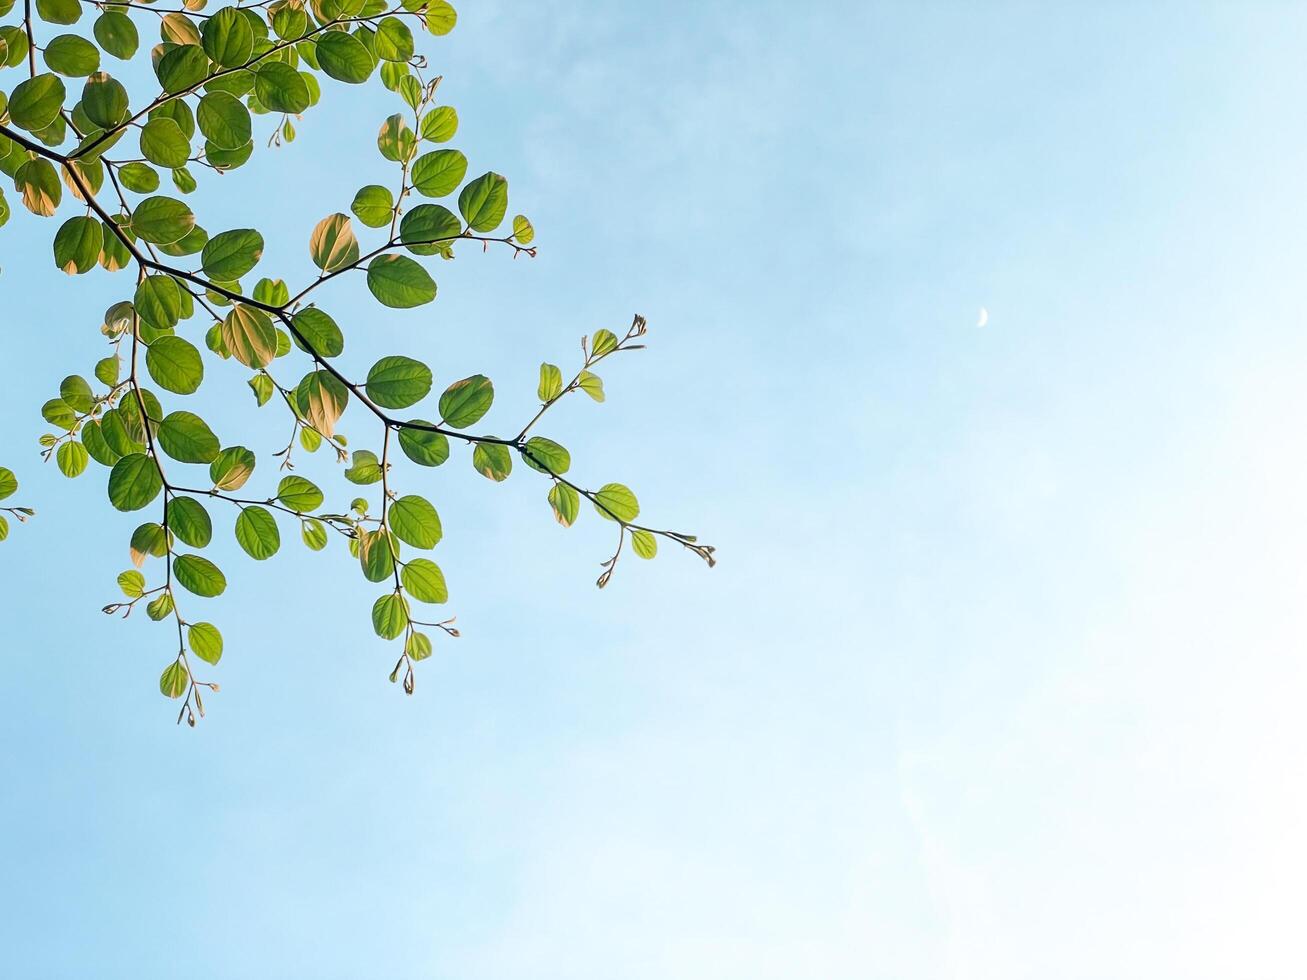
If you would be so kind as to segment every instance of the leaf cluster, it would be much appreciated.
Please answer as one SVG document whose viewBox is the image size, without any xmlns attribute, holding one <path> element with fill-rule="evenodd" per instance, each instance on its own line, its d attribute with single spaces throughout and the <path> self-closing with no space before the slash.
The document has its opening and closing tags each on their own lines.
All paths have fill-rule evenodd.
<svg viewBox="0 0 1307 980">
<path fill-rule="evenodd" d="M 101 467 L 110 506 L 125 513 L 152 512 L 129 536 L 131 567 L 117 577 L 122 597 L 104 609 L 127 617 L 140 606 L 148 618 L 175 626 L 177 652 L 158 678 L 161 693 L 181 701 L 178 717 L 193 725 L 215 683 L 197 678 L 194 661 L 216 666 L 224 651 L 219 627 L 190 617 L 191 601 L 223 595 L 228 575 L 203 552 L 215 539 L 214 507 L 230 508 L 234 541 L 258 563 L 277 555 L 288 527 L 310 551 L 324 550 L 335 536 L 366 582 L 386 585 L 371 610 L 374 631 L 403 649 L 390 678 L 412 694 L 417 663 L 433 654 L 433 636 L 458 636 L 454 623 L 419 611 L 450 598 L 443 569 L 428 555 L 443 538 L 442 520 L 431 499 L 397 487 L 399 457 L 427 469 L 445 464 L 455 443 L 469 450 L 474 470 L 496 484 L 510 478 L 516 458 L 548 480 L 547 503 L 560 525 L 576 523 L 584 500 L 618 529 L 618 543 L 597 584 L 607 584 L 628 540 L 639 558 L 654 558 L 661 537 L 714 562 L 712 549 L 690 535 L 640 526 L 637 496 L 620 482 L 589 490 L 570 480 L 571 455 L 561 444 L 532 431 L 551 406 L 574 391 L 604 401 L 599 361 L 641 347 L 647 326 L 638 316 L 623 337 L 604 329 L 582 340 L 582 364 L 567 383 L 557 365 L 540 365 L 538 411 L 513 438 L 471 432 L 494 407 L 495 385 L 482 374 L 439 381 L 429 364 L 402 354 L 380 356 L 361 380 L 337 367 L 350 332 L 314 295 L 324 284 L 356 275 L 383 309 L 409 309 L 435 301 L 435 266 L 472 244 L 534 258 L 535 228 L 521 213 L 509 219 L 508 181 L 494 170 L 469 177 L 469 158 L 449 144 L 458 135 L 458 111 L 441 101 L 418 38 L 448 34 L 458 17 L 447 0 L 269 0 L 210 9 L 200 0 L 172 9 L 139 2 L 88 3 L 76 0 L 1 1 L 0 65 L 14 81 L 0 85 L 0 166 L 21 209 L 38 219 L 58 218 L 50 241 L 54 265 L 72 277 L 97 273 L 122 278 L 123 288 L 98 327 L 108 350 L 87 371 L 68 375 L 42 407 L 42 454 L 71 479 Z M 203 224 L 189 200 L 207 174 L 241 170 L 259 148 L 289 144 L 334 84 L 361 85 L 376 81 L 398 101 L 376 130 L 375 149 L 392 179 L 360 187 L 347 207 L 327 213 L 303 238 L 317 276 L 295 288 L 264 266 L 265 234 L 285 231 Z M 256 405 L 280 413 L 291 429 L 274 477 L 255 490 L 268 463 L 215 421 L 184 407 L 222 361 L 237 366 Z M 293 471 L 295 454 L 327 450 L 339 464 L 349 502 Z M 147 93 L 132 92 L 119 65 L 147 61 L 155 82 Z M 373 440 L 353 448 L 343 428 L 354 417 L 375 424 Z M 17 488 L 12 472 L 0 469 L 0 499 Z M 0 188 L 0 226 L 10 218 L 10 202 Z"/>
</svg>

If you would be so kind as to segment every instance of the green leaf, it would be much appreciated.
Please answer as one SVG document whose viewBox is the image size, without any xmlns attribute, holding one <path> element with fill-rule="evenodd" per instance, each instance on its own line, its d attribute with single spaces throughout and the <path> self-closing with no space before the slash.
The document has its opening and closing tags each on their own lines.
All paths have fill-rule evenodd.
<svg viewBox="0 0 1307 980">
<path fill-rule="evenodd" d="M 77 424 L 77 412 L 61 398 L 53 398 L 44 403 L 41 410 L 43 418 L 52 425 L 67 430 L 72 430 Z"/>
<path fill-rule="evenodd" d="M 415 630 L 410 632 L 405 642 L 405 652 L 412 661 L 421 661 L 427 659 L 432 655 L 432 644 L 429 636 Z"/>
<path fill-rule="evenodd" d="M 307 374 L 297 387 L 295 394 L 297 408 L 303 417 L 315 428 L 325 436 L 334 436 L 336 423 L 348 404 L 349 391 L 341 382 L 324 369 Z"/>
<path fill-rule="evenodd" d="M 394 501 L 389 510 L 388 523 L 393 533 L 403 542 L 420 549 L 434 548 L 441 538 L 443 533 L 439 517 L 433 505 L 423 497 L 409 494 Z"/>
<path fill-rule="evenodd" d="M 219 440 L 200 417 L 190 412 L 178 411 L 168 414 L 159 425 L 157 435 L 159 445 L 172 458 L 184 463 L 209 463 L 215 460 L 221 448 Z"/>
<path fill-rule="evenodd" d="M 352 465 L 344 473 L 346 479 L 358 485 L 368 485 L 378 482 L 382 479 L 382 472 L 379 461 L 375 454 L 368 450 L 357 450 L 352 455 Z"/>
<path fill-rule="evenodd" d="M 563 385 L 561 371 L 557 366 L 546 362 L 540 365 L 540 378 L 538 388 L 538 397 L 543 402 L 549 402 L 556 398 L 562 393 Z"/>
<path fill-rule="evenodd" d="M 83 274 L 96 267 L 103 242 L 103 233 L 101 223 L 96 218 L 79 216 L 68 219 L 56 233 L 53 244 L 55 263 L 66 274 Z"/>
<path fill-rule="evenodd" d="M 636 518 L 640 512 L 638 502 L 633 492 L 626 486 L 618 483 L 610 483 L 603 486 L 594 496 L 595 508 L 603 518 L 628 523 Z"/>
<path fill-rule="evenodd" d="M 176 199 L 164 196 L 148 197 L 136 206 L 132 214 L 131 229 L 141 238 L 158 245 L 177 243 L 195 228 L 195 216 L 187 205 Z M 171 120 L 160 120 L 175 126 Z"/>
<path fill-rule="evenodd" d="M 187 496 L 174 496 L 169 499 L 166 510 L 166 520 L 169 528 L 183 543 L 196 548 L 206 547 L 212 539 L 212 523 L 208 512 L 198 500 Z"/>
<path fill-rule="evenodd" d="M 133 301 L 134 310 L 142 322 L 160 332 L 172 330 L 181 319 L 183 299 L 181 289 L 172 277 L 160 274 L 146 277 L 137 287 Z"/>
<path fill-rule="evenodd" d="M 447 34 L 454 28 L 457 20 L 457 14 L 455 8 L 446 0 L 430 0 L 426 7 L 425 21 L 432 34 L 439 36 Z"/>
<path fill-rule="evenodd" d="M 18 27 L 12 25 L 0 26 L 0 67 L 17 67 L 27 58 L 30 46 L 26 34 Z"/>
<path fill-rule="evenodd" d="M 473 451 L 473 464 L 475 469 L 484 476 L 496 482 L 502 482 L 510 475 L 512 467 L 512 457 L 508 447 L 499 444 L 479 443 Z"/>
<path fill-rule="evenodd" d="M 365 226 L 374 228 L 383 227 L 391 221 L 394 208 L 394 200 L 392 192 L 387 188 L 380 185 L 367 185 L 358 191 L 351 205 L 351 210 Z"/>
<path fill-rule="evenodd" d="M 465 156 L 459 150 L 445 149 L 430 152 L 419 157 L 413 164 L 411 171 L 411 180 L 415 189 L 426 197 L 443 197 L 453 192 L 459 185 L 466 174 L 468 164 Z"/>
<path fill-rule="evenodd" d="M 416 146 L 416 137 L 401 114 L 395 114 L 385 120 L 379 130 L 377 141 L 379 151 L 386 159 L 396 162 L 401 162 L 410 158 Z"/>
<path fill-rule="evenodd" d="M 44 130 L 57 120 L 67 93 L 63 83 L 55 74 L 40 74 L 18 84 L 10 95 L 8 108 L 10 119 L 15 125 L 34 133 Z"/>
<path fill-rule="evenodd" d="M 136 566 L 140 567 L 147 556 L 160 557 L 167 553 L 170 542 L 170 536 L 160 525 L 148 522 L 137 527 L 133 533 L 130 542 L 130 551 L 131 559 Z"/>
<path fill-rule="evenodd" d="M 377 57 L 388 62 L 404 63 L 412 60 L 414 53 L 414 40 L 411 30 L 397 17 L 390 16 L 381 20 L 377 27 L 374 46 Z"/>
<path fill-rule="evenodd" d="M 147 605 L 146 610 L 147 616 L 153 621 L 161 621 L 173 613 L 175 607 L 173 597 L 170 592 L 164 592 L 158 596 Z"/>
<path fill-rule="evenodd" d="M 95 125 L 105 129 L 119 125 L 126 120 L 129 110 L 129 99 L 126 89 L 121 83 L 104 73 L 95 73 L 89 77 L 83 88 L 81 106 L 88 119 Z M 132 190 L 136 190 L 123 173 L 128 167 L 143 168 L 145 164 L 125 164 L 119 174 L 125 186 Z M 155 188 L 148 188 L 145 193 Z"/>
<path fill-rule="evenodd" d="M 328 544 L 328 535 L 326 527 L 321 521 L 314 519 L 301 521 L 301 536 L 305 545 L 314 551 L 321 551 Z"/>
<path fill-rule="evenodd" d="M 395 409 L 406 408 L 418 402 L 428 394 L 433 383 L 432 372 L 425 364 L 405 356 L 388 356 L 377 361 L 369 371 L 366 383 L 367 394 L 379 407 Z"/>
<path fill-rule="evenodd" d="M 229 170 L 243 165 L 250 157 L 253 151 L 253 141 L 247 142 L 242 146 L 234 150 L 223 149 L 211 141 L 207 141 L 205 148 L 205 157 L 212 166 L 221 171 Z"/>
<path fill-rule="evenodd" d="M 100 16 L 96 21 L 93 28 L 94 35 L 101 48 L 109 54 L 121 60 L 129 60 L 135 53 L 139 44 L 139 36 L 136 28 L 130 17 L 120 11 L 108 11 Z"/>
<path fill-rule="evenodd" d="M 400 429 L 398 438 L 401 449 L 410 460 L 423 466 L 438 466 L 447 460 L 450 451 L 448 439 L 444 434 L 425 430 L 404 427 Z M 432 423 L 419 419 L 409 421 L 409 425 L 428 426 Z"/>
<path fill-rule="evenodd" d="M 423 117 L 420 129 L 421 138 L 435 142 L 447 142 L 456 134 L 458 126 L 458 118 L 456 110 L 450 106 L 440 106 L 430 111 Z"/>
<path fill-rule="evenodd" d="M 584 369 L 578 376 L 578 386 L 596 402 L 603 402 L 605 398 L 602 378 Z"/>
<path fill-rule="evenodd" d="M 189 682 L 189 678 L 185 669 L 179 661 L 175 661 L 165 668 L 160 677 L 159 686 L 162 693 L 166 696 L 173 699 L 182 697 L 186 692 Z"/>
<path fill-rule="evenodd" d="M 214 235 L 203 248 L 201 261 L 206 275 L 221 282 L 235 282 L 251 271 L 261 258 L 264 247 L 264 239 L 258 231 L 251 229 L 236 229 Z"/>
<path fill-rule="evenodd" d="M 175 608 L 174 598 L 171 589 L 159 594 L 145 606 L 146 614 L 151 621 L 158 622 L 166 619 L 174 614 Z"/>
<path fill-rule="evenodd" d="M 270 111 L 296 114 L 301 113 L 311 105 L 311 96 L 305 78 L 290 65 L 279 61 L 264 61 L 258 70 L 255 83 L 255 91 L 258 101 Z"/>
<path fill-rule="evenodd" d="M 426 255 L 441 253 L 449 248 L 449 242 L 462 235 L 462 224 L 452 212 L 440 205 L 420 204 L 406 213 L 400 223 L 400 239 L 413 254 Z"/>
<path fill-rule="evenodd" d="M 452 427 L 461 429 L 469 427 L 481 419 L 490 409 L 494 396 L 493 383 L 484 375 L 475 375 L 456 382 L 446 389 L 439 400 L 439 410 L 444 422 Z"/>
<path fill-rule="evenodd" d="M 460 210 L 467 224 L 476 232 L 489 232 L 498 227 L 505 215 L 508 201 L 507 180 L 497 173 L 489 172 L 465 185 L 459 197 Z"/>
<path fill-rule="evenodd" d="M 433 562 L 424 558 L 416 558 L 406 564 L 401 570 L 401 580 L 404 587 L 413 597 L 423 602 L 437 604 L 446 602 L 448 598 L 446 582 L 441 569 Z"/>
<path fill-rule="evenodd" d="M 327 31 L 319 35 L 316 45 L 316 55 L 321 68 L 328 76 L 347 83 L 358 84 L 367 80 L 376 66 L 376 61 L 373 55 L 357 37 L 343 31 Z"/>
<path fill-rule="evenodd" d="M 162 480 L 154 460 L 140 452 L 124 456 L 114 464 L 109 477 L 108 496 L 113 506 L 120 511 L 132 511 L 141 509 L 154 500 L 162 489 Z"/>
<path fill-rule="evenodd" d="M 134 452 L 141 452 L 145 448 L 143 443 L 136 441 L 133 434 L 128 433 L 123 413 L 117 409 L 106 411 L 102 416 L 100 422 L 100 430 L 106 444 L 117 456 L 127 455 Z"/>
<path fill-rule="evenodd" d="M 60 384 L 60 398 L 77 412 L 85 414 L 91 412 L 95 404 L 95 399 L 89 383 L 82 377 L 75 375 L 65 378 Z"/>
<path fill-rule="evenodd" d="M 255 37 L 249 18 L 239 8 L 229 7 L 220 10 L 205 20 L 201 32 L 203 49 L 211 59 L 219 65 L 229 68 L 241 66 L 249 60 L 254 49 Z"/>
<path fill-rule="evenodd" d="M 223 637 L 217 628 L 211 624 L 204 622 L 188 624 L 188 639 L 191 650 L 201 659 L 210 664 L 218 664 L 223 652 Z"/>
<path fill-rule="evenodd" d="M 202 48 L 192 44 L 182 44 L 165 53 L 155 65 L 155 72 L 165 92 L 172 94 L 182 93 L 198 86 L 207 78 L 210 68 L 210 61 Z"/>
<path fill-rule="evenodd" d="M 203 379 L 203 365 L 200 352 L 188 341 L 173 334 L 157 338 L 148 348 L 146 354 L 146 365 L 152 379 L 164 389 L 177 394 L 190 394 L 197 390 Z"/>
<path fill-rule="evenodd" d="M 280 546 L 279 529 L 271 512 L 260 506 L 249 506 L 242 508 L 235 524 L 235 537 L 244 551 L 256 560 L 264 560 L 275 554 Z"/>
<path fill-rule="evenodd" d="M 129 598 L 139 598 L 144 592 L 146 581 L 143 574 L 136 570 L 128 570 L 118 575 L 117 582 L 124 595 Z"/>
<path fill-rule="evenodd" d="M 657 552 L 657 544 L 656 537 L 651 532 L 636 529 L 631 531 L 633 549 L 638 556 L 646 560 L 654 558 Z"/>
<path fill-rule="evenodd" d="M 533 241 L 535 236 L 534 229 L 530 221 L 524 216 L 519 214 L 513 218 L 513 237 L 522 245 L 528 245 Z"/>
<path fill-rule="evenodd" d="M 159 166 L 171 169 L 182 167 L 186 164 L 190 156 L 191 149 L 189 141 L 177 123 L 173 119 L 165 117 L 157 117 L 146 122 L 140 133 L 139 139 L 141 154 L 149 161 Z"/>
<path fill-rule="evenodd" d="M 407 627 L 409 615 L 408 605 L 402 594 L 390 593 L 379 598 L 374 605 L 372 612 L 372 620 L 375 632 L 384 639 L 393 639 L 399 637 Z"/>
<path fill-rule="evenodd" d="M 112 226 L 108 223 L 102 223 L 103 227 L 101 252 L 98 258 L 99 264 L 108 271 L 113 272 L 127 267 L 131 260 L 131 254 L 116 234 L 116 224 Z"/>
<path fill-rule="evenodd" d="M 118 171 L 119 179 L 125 188 L 136 193 L 147 194 L 157 190 L 159 186 L 159 177 L 157 172 L 146 163 L 138 162 L 131 162 L 123 165 Z"/>
<path fill-rule="evenodd" d="M 591 338 L 591 356 L 595 358 L 604 356 L 617 348 L 619 341 L 614 333 L 606 329 L 599 329 Z"/>
<path fill-rule="evenodd" d="M 523 457 L 527 464 L 538 471 L 555 475 L 563 475 L 570 467 L 570 454 L 564 447 L 553 441 L 542 437 L 533 437 L 527 441 Z"/>
<path fill-rule="evenodd" d="M 216 489 L 230 491 L 237 490 L 247 482 L 256 465 L 256 457 L 251 451 L 243 447 L 236 446 L 227 448 L 220 452 L 210 465 L 210 477 Z"/>
<path fill-rule="evenodd" d="M 178 556 L 173 560 L 173 573 L 178 583 L 197 596 L 206 597 L 215 597 L 222 594 L 226 587 L 226 579 L 220 569 L 213 563 L 202 556 L 187 554 Z"/>
<path fill-rule="evenodd" d="M 343 350 L 344 339 L 340 328 L 328 314 L 316 307 L 308 307 L 295 314 L 293 318 L 293 323 L 297 331 L 302 335 L 311 352 L 321 357 L 328 358 L 338 356 Z M 295 338 L 298 345 L 304 348 L 305 344 L 300 342 L 299 338 Z"/>
<path fill-rule="evenodd" d="M 382 529 L 372 532 L 360 529 L 358 533 L 359 553 L 360 564 L 365 577 L 371 582 L 379 582 L 391 577 L 394 572 L 394 559 L 389 533 Z"/>
<path fill-rule="evenodd" d="M 562 483 L 557 483 L 549 490 L 548 499 L 557 521 L 565 527 L 570 527 L 578 517 L 580 500 L 579 495 L 572 487 Z"/>
<path fill-rule="evenodd" d="M 301 513 L 314 511 L 322 504 L 324 496 L 321 490 L 313 483 L 304 477 L 296 475 L 288 475 L 281 480 L 278 489 L 277 498 L 284 506 Z"/>
<path fill-rule="evenodd" d="M 197 111 L 197 121 L 201 132 L 212 145 L 227 150 L 238 150 L 251 141 L 252 123 L 249 111 L 235 96 L 225 92 L 210 92 L 200 100 Z"/>
<path fill-rule="evenodd" d="M 19 167 L 14 176 L 15 187 L 21 195 L 23 204 L 31 213 L 46 217 L 53 216 L 63 194 L 59 179 L 50 163 L 44 159 L 30 159 Z"/>
<path fill-rule="evenodd" d="M 75 478 L 85 471 L 89 461 L 89 453 L 81 443 L 69 441 L 60 445 L 57 451 L 57 464 L 60 470 L 66 477 Z"/>
<path fill-rule="evenodd" d="M 107 444 L 102 431 L 102 423 L 94 420 L 88 420 L 84 423 L 81 433 L 81 439 L 91 458 L 95 460 L 102 465 L 110 467 L 120 458 L 120 454 L 114 450 Z"/>
<path fill-rule="evenodd" d="M 268 315 L 258 308 L 242 304 L 236 304 L 223 321 L 221 331 L 223 344 L 232 357 L 246 366 L 255 369 L 263 368 L 273 360 L 277 349 L 277 339 L 276 332 Z"/>
<path fill-rule="evenodd" d="M 49 41 L 43 52 L 44 60 L 51 70 L 70 77 L 85 77 L 97 71 L 99 67 L 99 51 L 92 43 L 77 35 L 66 34 L 56 36 Z"/>
<path fill-rule="evenodd" d="M 310 255 L 316 266 L 326 272 L 334 271 L 357 262 L 360 256 L 358 243 L 348 216 L 336 212 L 319 222 L 312 233 L 310 241 Z"/>
<path fill-rule="evenodd" d="M 306 12 L 301 8 L 285 4 L 277 7 L 272 18 L 273 27 L 278 37 L 283 39 L 292 40 L 302 37 L 308 28 L 308 20 Z"/>
<path fill-rule="evenodd" d="M 258 302 L 272 306 L 286 306 L 289 301 L 289 288 L 283 280 L 279 279 L 262 278 L 256 283 L 252 297 Z"/>
<path fill-rule="evenodd" d="M 416 307 L 432 301 L 436 297 L 437 287 L 429 274 L 415 261 L 404 256 L 392 255 L 380 255 L 370 261 L 367 272 L 367 284 L 374 296 L 385 306 L 400 309 Z"/>
</svg>

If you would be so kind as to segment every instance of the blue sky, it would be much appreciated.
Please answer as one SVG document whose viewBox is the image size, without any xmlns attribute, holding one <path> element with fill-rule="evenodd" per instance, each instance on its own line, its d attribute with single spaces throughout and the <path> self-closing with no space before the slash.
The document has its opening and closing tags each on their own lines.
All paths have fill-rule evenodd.
<svg viewBox="0 0 1307 980">
<path fill-rule="evenodd" d="M 434 306 L 382 314 L 357 281 L 329 294 L 357 374 L 384 352 L 424 357 L 443 383 L 480 371 L 494 377 L 505 430 L 531 411 L 538 362 L 569 363 L 581 334 L 648 316 L 651 349 L 606 371 L 608 403 L 565 405 L 548 427 L 587 482 L 628 481 L 652 521 L 702 533 L 722 557 L 715 571 L 674 552 L 623 567 L 603 594 L 591 585 L 610 540 L 596 518 L 564 531 L 551 520 L 534 473 L 491 486 L 463 460 L 404 477 L 438 504 L 447 532 L 438 552 L 464 636 L 425 664 L 411 700 L 384 681 L 395 654 L 370 633 L 372 590 L 340 555 L 292 549 L 261 566 L 220 544 L 232 587 L 206 610 L 228 637 L 208 720 L 179 731 L 154 682 L 169 653 L 160 627 L 103 617 L 136 520 L 107 506 L 101 471 L 69 483 L 34 457 L 41 402 L 100 355 L 96 324 L 121 283 L 99 274 L 70 282 L 49 261 L 49 226 L 18 214 L 0 234 L 7 364 L 0 453 L 41 515 L 4 542 L 6 670 L 0 688 L 0 842 L 7 885 L 0 900 L 5 972 L 32 977 L 420 977 L 508 980 L 1300 977 L 1306 965 L 1296 936 L 1307 805 L 1304 642 L 1307 535 L 1303 309 L 1307 12 L 1287 4 L 520 4 L 464 3 L 456 33 L 429 45 L 473 168 L 500 170 L 540 235 L 534 263 L 471 253 L 442 269 Z M 303 280 L 309 228 L 386 171 L 371 138 L 391 104 L 377 93 L 331 85 L 294 144 L 200 193 L 200 221 L 275 228 L 263 264 Z M 218 365 L 199 399 L 232 400 L 219 435 L 276 448 L 236 369 Z"/>
</svg>

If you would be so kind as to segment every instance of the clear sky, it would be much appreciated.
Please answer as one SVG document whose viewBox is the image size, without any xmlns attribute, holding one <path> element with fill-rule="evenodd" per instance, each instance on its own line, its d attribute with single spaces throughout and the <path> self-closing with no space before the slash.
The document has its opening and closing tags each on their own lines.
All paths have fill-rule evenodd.
<svg viewBox="0 0 1307 980">
<path fill-rule="evenodd" d="M 474 168 L 501 170 L 540 235 L 536 262 L 469 252 L 441 272 L 434 306 L 383 314 L 357 281 L 330 294 L 357 372 L 383 352 L 424 356 L 442 384 L 480 370 L 495 379 L 505 429 L 531 408 L 538 362 L 570 363 L 580 334 L 649 317 L 651 349 L 606 371 L 608 403 L 568 405 L 543 432 L 570 446 L 579 477 L 631 483 L 651 520 L 702 533 L 722 557 L 715 571 L 666 548 L 652 564 L 627 562 L 604 593 L 592 586 L 611 539 L 596 517 L 558 528 L 531 472 L 491 486 L 463 460 L 411 476 L 440 507 L 447 534 L 438 551 L 464 635 L 425 664 L 411 700 L 384 680 L 396 654 L 370 633 L 373 590 L 339 553 L 286 552 L 260 566 L 221 543 L 232 587 L 206 610 L 228 638 L 208 719 L 179 730 L 155 680 L 169 655 L 166 629 L 102 616 L 137 518 L 110 510 L 101 469 L 71 483 L 35 458 L 40 403 L 100 355 L 99 316 L 122 286 L 105 274 L 66 280 L 49 256 L 50 225 L 18 213 L 0 234 L 5 362 L 0 462 L 16 469 L 40 517 L 5 541 L 0 725 L 0 974 L 18 977 L 380 977 L 464 980 L 1102 980 L 1275 980 L 1307 974 L 1300 936 L 1307 756 L 1307 493 L 1304 265 L 1307 261 L 1307 9 L 1290 3 L 465 3 L 454 35 L 428 44 Z M 389 99 L 331 83 L 294 144 L 202 192 L 196 210 L 272 230 L 264 265 L 303 279 L 309 228 L 386 171 L 371 141 Z M 274 447 L 235 368 L 215 366 L 204 397 L 236 399 L 223 430 Z"/>
</svg>

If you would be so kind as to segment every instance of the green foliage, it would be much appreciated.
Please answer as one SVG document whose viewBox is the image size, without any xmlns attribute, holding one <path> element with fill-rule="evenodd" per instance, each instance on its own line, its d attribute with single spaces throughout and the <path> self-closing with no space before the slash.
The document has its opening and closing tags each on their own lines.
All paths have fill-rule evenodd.
<svg viewBox="0 0 1307 980">
<path fill-rule="evenodd" d="M 33 221 L 66 212 L 49 236 L 54 264 L 69 275 L 104 274 L 122 281 L 98 328 L 110 349 L 80 374 L 69 374 L 40 410 L 51 431 L 40 437 L 42 455 L 70 479 L 103 466 L 110 505 L 123 513 L 158 508 L 129 535 L 132 568 L 116 577 L 123 599 L 104 608 L 127 615 L 139 604 L 151 621 L 173 621 L 179 646 L 158 679 L 162 694 L 181 701 L 178 719 L 194 725 L 216 683 L 196 677 L 196 664 L 218 665 L 225 648 L 218 627 L 189 618 L 195 601 L 224 594 L 227 576 L 203 551 L 215 540 L 212 508 L 235 508 L 234 541 L 260 563 L 281 551 L 283 523 L 297 524 L 304 547 L 322 552 L 337 538 L 368 582 L 387 585 L 371 609 L 375 633 L 404 643 L 391 678 L 413 693 L 416 663 L 433 656 L 432 633 L 458 637 L 452 621 L 424 622 L 409 603 L 445 604 L 449 594 L 442 569 L 426 556 L 444 537 L 440 513 L 426 496 L 397 489 L 461 450 L 484 477 L 499 483 L 510 477 L 516 455 L 548 481 L 547 502 L 563 527 L 577 522 L 582 498 L 617 527 L 617 547 L 597 584 L 606 585 L 629 537 L 636 555 L 652 559 L 661 536 L 713 563 L 713 551 L 689 535 L 639 526 L 635 493 L 614 482 L 592 492 L 569 480 L 572 456 L 561 444 L 531 431 L 554 404 L 576 390 L 603 401 L 599 361 L 643 346 L 644 320 L 637 316 L 624 336 L 602 329 L 582 342 L 583 361 L 569 382 L 558 365 L 542 363 L 536 390 L 541 406 L 512 439 L 472 431 L 495 406 L 495 385 L 482 374 L 437 376 L 429 364 L 409 356 L 383 355 L 360 380 L 336 368 L 348 331 L 367 337 L 367 321 L 343 325 L 315 303 L 314 291 L 331 280 L 361 279 L 381 308 L 403 310 L 431 304 L 439 292 L 432 267 L 468 246 L 534 256 L 536 230 L 525 215 L 508 216 L 508 180 L 492 170 L 468 181 L 468 156 L 451 145 L 460 128 L 456 108 L 435 103 L 439 77 L 429 72 L 420 34 L 446 35 L 458 19 L 446 0 L 319 0 L 210 7 L 199 0 L 166 10 L 133 3 L 91 6 L 76 0 L 35 0 L 35 21 L 1 0 L 0 55 L 14 81 L 0 84 L 0 171 Z M 237 171 L 257 152 L 293 141 L 299 125 L 314 125 L 338 83 L 365 85 L 378 78 L 377 97 L 396 100 L 376 131 L 378 166 L 348 204 L 333 202 L 312 229 L 206 228 L 187 199 L 214 172 Z M 247 386 L 260 410 L 290 427 L 290 439 L 276 453 L 282 473 L 265 479 L 256 451 L 220 438 L 221 429 L 183 403 L 207 382 L 205 406 Z M 308 244 L 300 255 L 317 273 L 297 288 L 271 276 L 243 285 L 263 261 L 267 235 Z M 344 481 L 327 490 L 292 470 L 299 456 L 328 447 Z M 0 540 L 33 510 L 0 506 Z M 0 467 L 0 502 L 19 488 L 12 471 Z M 437 423 L 392 414 L 424 403 Z M 10 199 L 0 194 L 0 227 L 9 219 Z M 229 362 L 209 380 L 206 359 Z"/>
</svg>

